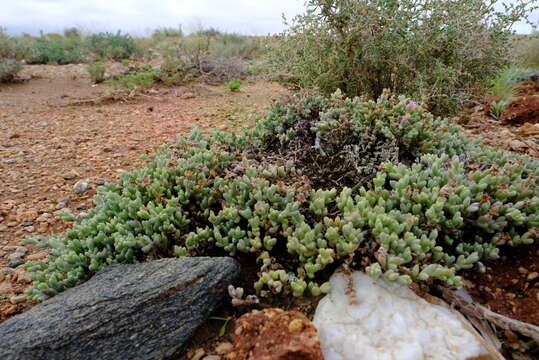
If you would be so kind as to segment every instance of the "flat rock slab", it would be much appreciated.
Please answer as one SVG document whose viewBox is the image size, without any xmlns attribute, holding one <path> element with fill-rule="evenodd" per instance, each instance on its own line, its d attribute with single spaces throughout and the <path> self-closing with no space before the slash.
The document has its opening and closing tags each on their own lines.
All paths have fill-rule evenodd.
<svg viewBox="0 0 539 360">
<path fill-rule="evenodd" d="M 132 265 L 113 265 L 93 276 L 89 281 L 37 305 L 28 311 L 0 324 L 0 359 L 6 360 L 17 359 L 75 359 L 79 360 L 136 359 L 165 359 L 180 355 L 194 332 L 223 300 L 226 295 L 227 286 L 239 277 L 240 265 L 232 258 L 185 257 L 160 260 Z"/>
</svg>

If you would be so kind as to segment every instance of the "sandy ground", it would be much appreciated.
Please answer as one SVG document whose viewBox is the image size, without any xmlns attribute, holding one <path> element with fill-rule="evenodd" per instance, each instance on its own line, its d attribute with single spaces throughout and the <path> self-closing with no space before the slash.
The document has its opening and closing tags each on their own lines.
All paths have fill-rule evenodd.
<svg viewBox="0 0 539 360">
<path fill-rule="evenodd" d="M 143 163 L 139 156 L 153 152 L 156 147 L 175 139 L 177 134 L 186 133 L 194 126 L 204 129 L 216 128 L 230 130 L 251 123 L 274 101 L 289 94 L 280 85 L 262 80 L 245 81 L 239 93 L 233 93 L 221 86 L 195 85 L 173 88 L 155 88 L 133 98 L 110 100 L 111 90 L 108 85 L 92 85 L 86 74 L 85 65 L 49 66 L 27 66 L 22 75 L 28 80 L 16 84 L 0 85 L 0 321 L 22 310 L 22 306 L 10 303 L 9 298 L 22 292 L 30 281 L 24 271 L 8 266 L 15 253 L 27 250 L 22 260 L 43 259 L 48 253 L 20 243 L 27 236 L 45 236 L 64 231 L 69 225 L 58 218 L 58 214 L 66 210 L 76 213 L 86 212 L 92 205 L 91 199 L 99 185 L 116 179 L 119 174 Z M 88 182 L 88 190 L 82 193 L 74 192 L 74 186 L 78 181 Z M 121 71 L 121 64 L 109 65 L 109 71 Z"/>
</svg>

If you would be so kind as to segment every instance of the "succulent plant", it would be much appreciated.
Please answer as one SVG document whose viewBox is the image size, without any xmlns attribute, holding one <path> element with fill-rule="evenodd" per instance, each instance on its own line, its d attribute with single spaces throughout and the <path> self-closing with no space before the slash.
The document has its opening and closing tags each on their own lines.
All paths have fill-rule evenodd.
<svg viewBox="0 0 539 360">
<path fill-rule="evenodd" d="M 195 131 L 158 151 L 143 168 L 122 175 L 119 181 L 99 188 L 94 200 L 96 206 L 83 217 L 71 217 L 73 228 L 44 242 L 28 239 L 26 243 L 53 248 L 47 262 L 26 263 L 34 283 L 25 295 L 30 299 L 42 300 L 86 280 L 94 273 L 111 264 L 137 262 L 165 256 L 228 255 L 256 257 L 259 268 L 255 289 L 260 297 L 277 294 L 298 296 L 323 294 L 329 291 L 328 276 L 335 267 L 344 262 L 361 264 L 371 276 L 408 284 L 414 281 L 437 281 L 449 285 L 461 285 L 458 271 L 474 268 L 481 272 L 485 262 L 500 257 L 500 247 L 534 243 L 539 235 L 539 166 L 536 160 L 478 145 L 465 139 L 459 128 L 447 120 L 435 118 L 411 100 L 386 94 L 376 102 L 345 98 L 338 94 L 330 98 L 308 97 L 286 106 L 277 104 L 253 129 L 234 134 L 215 132 L 210 136 Z M 338 153 L 338 138 L 351 142 L 362 131 L 380 134 L 394 145 L 396 155 L 377 165 L 369 181 L 345 184 L 337 177 L 326 179 L 333 187 L 318 187 L 304 172 L 314 172 L 320 164 L 312 161 L 310 170 L 288 150 L 310 138 L 310 152 Z M 346 173 L 362 171 L 347 164 Z M 329 174 L 344 176 L 340 169 Z M 308 121 L 309 127 L 295 125 Z M 320 149 L 315 149 L 318 137 Z"/>
</svg>

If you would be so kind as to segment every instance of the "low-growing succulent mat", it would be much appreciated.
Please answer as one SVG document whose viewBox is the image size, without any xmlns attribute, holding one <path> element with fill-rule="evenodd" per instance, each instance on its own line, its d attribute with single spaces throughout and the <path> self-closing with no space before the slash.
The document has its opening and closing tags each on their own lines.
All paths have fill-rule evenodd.
<svg viewBox="0 0 539 360">
<path fill-rule="evenodd" d="M 274 101 L 288 94 L 287 90 L 277 84 L 261 80 L 244 82 L 240 92 L 232 93 L 222 86 L 195 85 L 186 87 L 156 89 L 128 100 L 107 100 L 110 90 L 107 85 L 92 86 L 85 69 L 85 65 L 70 65 L 64 66 L 37 65 L 26 67 L 22 74 L 27 80 L 19 84 L 0 85 L 0 322 L 21 310 L 21 306 L 8 302 L 11 296 L 22 293 L 29 279 L 19 270 L 15 272 L 8 268 L 9 257 L 16 250 L 8 246 L 19 246 L 26 236 L 47 235 L 64 231 L 69 226 L 56 216 L 66 208 L 78 214 L 92 206 L 91 200 L 97 186 L 103 182 L 115 180 L 120 172 L 127 171 L 143 163 L 140 156 L 151 152 L 166 141 L 174 140 L 178 133 L 188 132 L 193 125 L 205 130 L 216 128 L 231 130 L 252 121 L 252 113 L 259 113 Z M 28 247 L 29 251 L 22 260 L 45 256 L 42 250 Z M 87 181 L 90 189 L 79 194 L 74 191 L 74 185 L 80 181 Z M 112 65 L 112 71 L 120 65 Z"/>
</svg>

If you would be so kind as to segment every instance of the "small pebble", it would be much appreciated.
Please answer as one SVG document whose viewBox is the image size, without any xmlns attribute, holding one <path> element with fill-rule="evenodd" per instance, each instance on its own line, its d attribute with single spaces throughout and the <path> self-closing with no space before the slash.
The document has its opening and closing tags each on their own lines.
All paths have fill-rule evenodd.
<svg viewBox="0 0 539 360">
<path fill-rule="evenodd" d="M 76 193 L 80 194 L 86 192 L 89 188 L 89 183 L 86 181 L 81 180 L 76 183 L 73 188 Z"/>
<path fill-rule="evenodd" d="M 533 273 L 529 273 L 527 277 L 527 280 L 530 281 L 537 279 L 539 277 L 539 273 L 537 272 L 531 272 Z"/>
<path fill-rule="evenodd" d="M 518 269 L 519 273 L 524 274 L 522 275 L 527 274 L 528 274 L 529 271 L 527 269 L 523 267 L 519 267 Z"/>
</svg>

